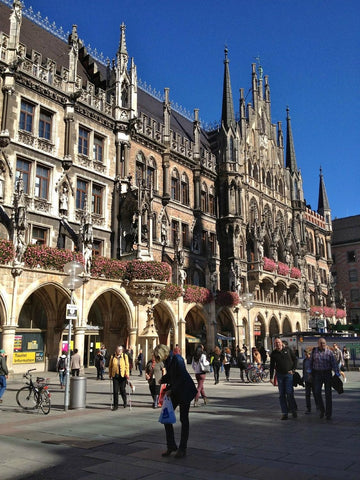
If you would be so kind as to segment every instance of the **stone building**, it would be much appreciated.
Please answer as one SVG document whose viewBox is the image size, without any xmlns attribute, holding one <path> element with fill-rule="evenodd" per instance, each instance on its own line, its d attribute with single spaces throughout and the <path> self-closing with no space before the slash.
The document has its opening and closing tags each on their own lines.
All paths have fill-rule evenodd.
<svg viewBox="0 0 360 480">
<path fill-rule="evenodd" d="M 48 26 L 30 10 L 24 11 L 20 0 L 0 2 L 1 131 L 0 136 L 0 237 L 2 241 L 0 303 L 1 341 L 8 354 L 10 368 L 20 372 L 36 361 L 38 369 L 52 369 L 67 336 L 65 312 L 71 293 L 62 285 L 65 275 L 54 258 L 81 258 L 85 265 L 84 283 L 73 295 L 79 312 L 74 326 L 74 346 L 80 350 L 85 366 L 92 365 L 95 349 L 104 342 L 110 351 L 119 343 L 145 350 L 146 359 L 155 343 L 180 344 L 184 355 L 190 355 L 195 342 L 203 342 L 209 352 L 218 341 L 251 346 L 260 341 L 268 347 L 273 334 L 308 329 L 310 306 L 331 306 L 332 299 L 329 269 L 331 262 L 331 214 L 321 173 L 318 212 L 305 205 L 301 173 L 297 166 L 289 111 L 287 111 L 285 144 L 281 122 L 272 123 L 269 79 L 260 66 L 252 65 L 251 76 L 252 101 L 247 105 L 241 88 L 239 115 L 234 112 L 228 54 L 225 50 L 222 122 L 214 129 L 203 129 L 196 108 L 192 118 L 173 106 L 169 87 L 161 98 L 138 83 L 136 62 L 129 56 L 123 24 L 115 60 L 104 62 L 86 49 L 75 25 L 67 39 L 61 30 Z M 123 268 L 119 261 L 163 262 L 171 266 L 171 282 L 179 288 L 167 296 L 164 280 L 129 281 L 110 272 Z"/>
<path fill-rule="evenodd" d="M 338 304 L 346 306 L 348 323 L 351 323 L 358 331 L 360 328 L 360 215 L 333 219 L 333 226 L 332 250 L 333 260 L 332 273 L 334 278 L 336 299 Z"/>
</svg>

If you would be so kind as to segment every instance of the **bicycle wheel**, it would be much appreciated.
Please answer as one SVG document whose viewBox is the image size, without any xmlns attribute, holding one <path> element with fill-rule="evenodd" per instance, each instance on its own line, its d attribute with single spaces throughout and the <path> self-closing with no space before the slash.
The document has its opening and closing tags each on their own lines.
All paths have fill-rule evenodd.
<svg viewBox="0 0 360 480">
<path fill-rule="evenodd" d="M 25 410 L 32 410 L 36 408 L 37 406 L 37 399 L 34 392 L 32 388 L 28 386 L 24 386 L 17 391 L 16 398 L 17 404 Z"/>
<path fill-rule="evenodd" d="M 51 406 L 51 402 L 49 393 L 45 390 L 44 390 L 39 393 L 39 405 L 43 413 L 46 415 L 50 412 Z"/>
<path fill-rule="evenodd" d="M 260 378 L 258 370 L 254 367 L 249 372 L 249 378 L 250 382 L 255 383 L 256 383 L 260 382 Z"/>
</svg>

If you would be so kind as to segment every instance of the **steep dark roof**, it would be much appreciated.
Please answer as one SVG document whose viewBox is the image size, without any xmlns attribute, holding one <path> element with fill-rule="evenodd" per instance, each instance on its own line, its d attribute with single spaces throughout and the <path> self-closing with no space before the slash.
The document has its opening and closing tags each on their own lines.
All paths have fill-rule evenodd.
<svg viewBox="0 0 360 480">
<path fill-rule="evenodd" d="M 31 50 L 34 50 L 42 54 L 44 60 L 48 58 L 56 62 L 58 72 L 63 67 L 68 68 L 68 59 L 69 47 L 67 43 L 42 27 L 34 23 L 29 19 L 23 15 L 20 36 L 20 42 L 26 46 L 27 50 L 27 56 L 31 55 Z M 163 123 L 163 102 L 148 93 L 140 87 L 138 89 L 138 111 L 143 113 L 161 123 Z M 171 129 L 189 140 L 193 141 L 193 122 L 172 109 L 171 122 Z M 11 13 L 11 9 L 0 1 L 0 30 L 9 35 L 10 25 L 9 18 Z M 78 74 L 81 78 L 84 86 L 87 81 L 94 82 L 92 76 L 82 63 L 78 60 Z M 106 76 L 106 66 L 98 62 L 90 57 L 87 61 L 95 63 L 100 74 L 101 80 L 105 80 Z M 201 136 L 201 142 L 204 148 L 210 150 L 209 142 L 206 132 L 202 131 Z M 79 37 L 82 38 L 80 30 Z"/>
<path fill-rule="evenodd" d="M 360 242 L 360 215 L 355 215 L 357 216 L 353 216 L 342 218 L 332 220 L 333 233 L 332 244 L 337 245 L 345 243 L 353 243 Z"/>
</svg>

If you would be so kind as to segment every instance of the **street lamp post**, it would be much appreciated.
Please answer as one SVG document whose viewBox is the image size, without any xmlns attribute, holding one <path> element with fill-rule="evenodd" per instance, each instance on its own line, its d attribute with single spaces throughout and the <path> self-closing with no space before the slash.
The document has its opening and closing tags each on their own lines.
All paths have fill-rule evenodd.
<svg viewBox="0 0 360 480">
<path fill-rule="evenodd" d="M 70 302 L 67 306 L 66 319 L 69 321 L 68 326 L 67 357 L 66 380 L 65 387 L 64 410 L 67 411 L 69 407 L 70 379 L 69 370 L 70 372 L 70 351 L 72 327 L 72 320 L 77 318 L 77 306 L 73 305 L 73 294 L 74 290 L 82 286 L 83 282 L 83 278 L 79 276 L 84 272 L 84 266 L 80 263 L 76 261 L 71 261 L 64 265 L 63 269 L 68 276 L 64 278 L 63 283 L 62 281 L 64 287 L 69 289 L 71 293 Z"/>
<path fill-rule="evenodd" d="M 247 311 L 248 324 L 249 338 L 249 346 L 250 356 L 251 354 L 251 350 L 253 346 L 253 329 L 250 320 L 250 311 L 253 306 L 254 295 L 252 293 L 248 292 L 243 294 L 240 298 L 243 306 Z"/>
</svg>

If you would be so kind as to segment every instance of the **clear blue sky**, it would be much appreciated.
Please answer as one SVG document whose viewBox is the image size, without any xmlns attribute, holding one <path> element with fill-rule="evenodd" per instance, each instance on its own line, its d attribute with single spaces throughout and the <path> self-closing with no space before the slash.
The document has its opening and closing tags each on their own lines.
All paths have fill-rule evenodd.
<svg viewBox="0 0 360 480">
<path fill-rule="evenodd" d="M 298 167 L 302 170 L 305 199 L 316 211 L 318 198 L 319 169 L 322 165 L 328 196 L 334 218 L 360 214 L 360 165 L 359 144 L 360 80 L 360 2 L 356 0 L 179 0 L 102 0 L 64 0 L 50 2 L 46 0 L 25 0 L 26 7 L 31 6 L 57 25 L 71 31 L 71 24 L 77 24 L 79 37 L 109 58 L 114 58 L 119 42 L 120 23 L 125 22 L 128 53 L 137 64 L 138 76 L 160 92 L 166 87 L 170 87 L 170 98 L 190 111 L 199 107 L 201 119 L 207 122 L 219 120 L 221 112 L 224 45 L 229 49 L 230 68 L 235 110 L 238 111 L 239 90 L 242 86 L 247 93 L 251 84 L 251 63 L 260 55 L 264 73 L 269 76 L 272 104 L 272 122 L 285 121 L 287 104 L 290 109 Z"/>
</svg>

